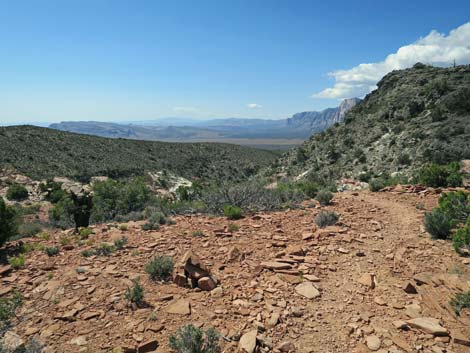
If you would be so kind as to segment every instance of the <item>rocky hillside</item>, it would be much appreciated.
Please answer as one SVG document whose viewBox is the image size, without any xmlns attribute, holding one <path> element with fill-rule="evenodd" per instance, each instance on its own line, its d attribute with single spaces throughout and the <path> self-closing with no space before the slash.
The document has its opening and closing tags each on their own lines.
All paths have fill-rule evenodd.
<svg viewBox="0 0 470 353">
<path fill-rule="evenodd" d="M 443 164 L 453 161 L 470 158 L 470 66 L 458 66 L 454 68 L 440 68 L 417 64 L 412 68 L 388 73 L 378 84 L 378 89 L 368 95 L 346 115 L 344 123 L 332 127 L 326 131 L 314 135 L 300 147 L 289 152 L 271 169 L 269 173 L 279 173 L 294 176 L 309 176 L 313 178 L 336 179 L 342 176 L 358 178 L 361 174 L 401 173 L 411 176 L 416 169 L 428 162 Z"/>
<path fill-rule="evenodd" d="M 69 177 L 81 180 L 86 180 L 93 176 L 103 175 L 117 178 L 122 177 L 143 175 L 145 172 L 167 170 L 189 179 L 199 178 L 204 180 L 231 181 L 238 181 L 253 175 L 260 168 L 266 166 L 277 158 L 277 153 L 235 145 L 212 143 L 195 143 L 189 144 L 102 138 L 30 126 L 0 127 L 0 168 L 12 168 L 35 179 L 50 178 L 57 176 Z"/>
<path fill-rule="evenodd" d="M 188 322 L 204 329 L 214 327 L 223 338 L 219 341 L 224 353 L 245 352 L 305 353 L 316 352 L 463 353 L 469 350 L 470 308 L 463 308 L 458 316 L 449 303 L 456 293 L 470 290 L 469 260 L 457 255 L 449 243 L 433 240 L 421 229 L 424 212 L 435 206 L 438 197 L 430 190 L 417 194 L 350 192 L 337 194 L 332 206 L 321 206 L 313 201 L 306 202 L 305 208 L 287 212 L 263 213 L 232 222 L 224 218 L 199 216 L 177 216 L 172 223 L 154 231 L 142 231 L 140 222 L 94 227 L 85 240 L 69 231 L 55 231 L 46 236 L 25 239 L 25 263 L 15 269 L 8 265 L 0 265 L 1 298 L 13 297 L 16 289 L 25 298 L 5 336 L 4 349 L 42 343 L 47 346 L 43 353 L 64 352 L 153 352 L 162 353 L 175 352 L 169 348 L 169 337 Z M 175 263 L 174 277 L 165 282 L 152 279 L 147 266 L 152 256 L 171 256 Z M 324 210 L 336 211 L 341 217 L 337 225 L 319 229 L 314 222 L 314 217 Z M 127 293 L 136 281 L 141 284 L 143 299 L 139 306 L 129 302 Z M 14 252 L 12 244 L 5 251 Z M 195 288 L 187 285 L 190 278 Z"/>
<path fill-rule="evenodd" d="M 312 133 L 320 132 L 328 128 L 336 123 L 340 123 L 344 121 L 345 114 L 361 101 L 359 98 L 344 99 L 337 108 L 328 108 L 322 111 L 310 111 L 294 114 L 291 118 L 287 119 L 287 125 L 290 127 L 301 128 Z"/>
</svg>

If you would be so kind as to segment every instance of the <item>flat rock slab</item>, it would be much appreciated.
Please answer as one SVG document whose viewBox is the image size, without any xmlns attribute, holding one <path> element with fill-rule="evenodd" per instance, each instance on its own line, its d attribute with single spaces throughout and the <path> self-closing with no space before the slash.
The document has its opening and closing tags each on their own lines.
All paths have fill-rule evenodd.
<svg viewBox="0 0 470 353">
<path fill-rule="evenodd" d="M 300 295 L 305 297 L 309 299 L 313 299 L 318 297 L 321 295 L 317 288 L 310 282 L 307 281 L 300 284 L 295 287 L 295 291 Z"/>
<path fill-rule="evenodd" d="M 448 330 L 441 326 L 438 319 L 427 317 L 423 317 L 421 318 L 417 318 L 406 321 L 406 322 L 410 327 L 418 329 L 426 333 L 431 334 L 435 336 L 449 336 Z"/>
<path fill-rule="evenodd" d="M 168 306 L 165 310 L 168 313 L 173 314 L 186 315 L 190 315 L 191 313 L 190 302 L 184 299 L 180 299 L 180 300 L 175 301 Z"/>
<path fill-rule="evenodd" d="M 271 261 L 266 261 L 268 262 L 263 262 L 262 261 L 261 266 L 267 269 L 276 270 L 284 270 L 291 269 L 292 267 L 290 264 L 281 262 Z"/>
</svg>

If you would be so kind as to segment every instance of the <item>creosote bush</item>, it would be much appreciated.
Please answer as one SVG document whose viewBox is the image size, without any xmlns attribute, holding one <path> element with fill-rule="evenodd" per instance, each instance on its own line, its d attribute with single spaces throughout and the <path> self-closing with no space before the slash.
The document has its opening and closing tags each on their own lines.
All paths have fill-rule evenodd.
<svg viewBox="0 0 470 353">
<path fill-rule="evenodd" d="M 177 333 L 169 338 L 169 347 L 178 353 L 220 353 L 221 349 L 219 345 L 219 334 L 212 328 L 210 328 L 205 331 L 196 327 L 191 324 L 189 324 L 177 330 Z"/>
<path fill-rule="evenodd" d="M 7 240 L 16 235 L 17 229 L 17 215 L 13 207 L 6 205 L 2 197 L 0 197 L 0 246 L 2 246 Z"/>
<path fill-rule="evenodd" d="M 450 303 L 454 310 L 457 315 L 460 315 L 461 311 L 466 308 L 470 308 L 470 291 L 465 291 L 467 292 L 457 293 L 455 297 L 451 299 Z"/>
<path fill-rule="evenodd" d="M 240 207 L 233 206 L 229 205 L 225 205 L 227 206 L 224 206 L 224 216 L 225 216 L 229 219 L 233 220 L 237 220 L 242 218 L 242 211 Z"/>
<path fill-rule="evenodd" d="M 452 228 L 452 220 L 447 213 L 443 212 L 440 208 L 435 208 L 430 212 L 425 214 L 424 222 L 425 230 L 430 234 L 433 239 L 447 239 L 449 235 Z"/>
<path fill-rule="evenodd" d="M 7 326 L 10 320 L 14 315 L 17 309 L 22 305 L 23 299 L 19 292 L 15 291 L 11 296 L 7 297 L 0 297 L 0 330 L 3 325 Z"/>
<path fill-rule="evenodd" d="M 339 219 L 339 218 L 338 214 L 332 211 L 321 211 L 315 218 L 315 223 L 321 228 L 322 228 L 336 224 Z"/>
<path fill-rule="evenodd" d="M 55 256 L 59 254 L 59 248 L 57 247 L 46 247 L 44 250 L 46 254 L 50 257 Z"/>
<path fill-rule="evenodd" d="M 132 286 L 128 288 L 127 289 L 125 293 L 125 299 L 134 304 L 138 306 L 142 306 L 144 302 L 144 290 L 140 283 L 138 281 L 134 281 Z"/>
<path fill-rule="evenodd" d="M 18 184 L 14 184 L 9 187 L 7 191 L 6 196 L 8 200 L 21 201 L 26 200 L 28 197 L 28 190 L 22 185 Z"/>
<path fill-rule="evenodd" d="M 16 269 L 16 270 L 21 268 L 24 267 L 26 260 L 25 256 L 23 255 L 18 255 L 20 256 L 8 257 L 8 262 L 12 268 Z"/>
<path fill-rule="evenodd" d="M 173 261 L 171 257 L 167 256 L 156 256 L 145 266 L 145 270 L 149 275 L 152 280 L 159 281 L 164 281 L 168 280 L 171 276 L 173 271 Z"/>
<path fill-rule="evenodd" d="M 318 202 L 319 201 L 321 205 L 330 205 L 333 198 L 333 193 L 328 190 L 319 190 L 315 198 Z"/>
<path fill-rule="evenodd" d="M 466 226 L 456 231 L 452 238 L 453 246 L 456 252 L 460 253 L 458 254 L 469 256 L 470 254 L 470 225 L 466 225 Z"/>
</svg>

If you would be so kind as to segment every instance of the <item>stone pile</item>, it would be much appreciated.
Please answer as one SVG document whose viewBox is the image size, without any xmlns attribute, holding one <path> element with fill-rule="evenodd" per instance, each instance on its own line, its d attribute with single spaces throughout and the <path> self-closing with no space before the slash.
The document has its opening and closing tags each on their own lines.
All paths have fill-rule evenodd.
<svg viewBox="0 0 470 353">
<path fill-rule="evenodd" d="M 217 287 L 218 281 L 211 273 L 208 267 L 195 255 L 191 251 L 187 251 L 175 267 L 173 277 L 173 281 L 179 286 L 183 287 L 198 288 L 204 291 L 211 291 Z"/>
</svg>

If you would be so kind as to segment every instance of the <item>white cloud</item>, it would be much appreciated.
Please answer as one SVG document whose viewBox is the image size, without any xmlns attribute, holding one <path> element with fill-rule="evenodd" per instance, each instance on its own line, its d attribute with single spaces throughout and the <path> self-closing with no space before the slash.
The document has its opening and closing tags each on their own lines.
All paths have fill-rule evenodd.
<svg viewBox="0 0 470 353">
<path fill-rule="evenodd" d="M 173 108 L 174 111 L 179 112 L 188 113 L 197 112 L 198 110 L 197 108 L 188 106 L 178 106 Z"/>
<path fill-rule="evenodd" d="M 255 103 L 249 103 L 251 104 L 247 104 L 247 107 L 251 109 L 258 109 L 262 108 L 262 105 Z"/>
<path fill-rule="evenodd" d="M 447 36 L 434 30 L 424 37 L 411 44 L 401 47 L 394 53 L 387 56 L 384 61 L 373 63 L 364 63 L 347 70 L 339 70 L 327 74 L 336 80 L 334 86 L 313 95 L 314 98 L 340 98 L 361 97 L 376 88 L 376 84 L 384 75 L 393 70 L 408 68 L 419 62 L 441 66 L 449 66 L 455 61 L 458 65 L 470 63 L 470 21 L 451 31 Z"/>
</svg>

